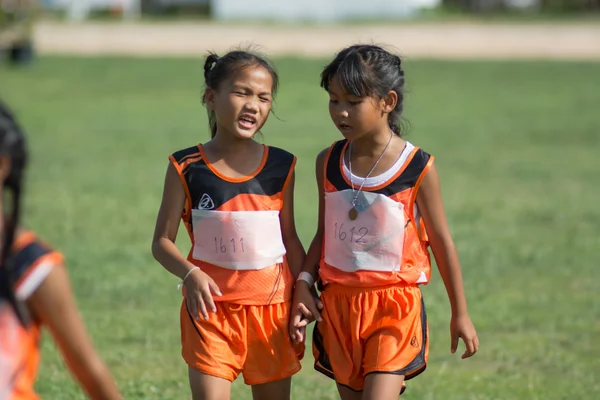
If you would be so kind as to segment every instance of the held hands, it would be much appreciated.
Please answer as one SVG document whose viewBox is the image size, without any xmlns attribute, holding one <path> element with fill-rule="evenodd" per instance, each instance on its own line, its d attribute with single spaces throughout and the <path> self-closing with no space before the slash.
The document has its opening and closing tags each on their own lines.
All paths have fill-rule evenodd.
<svg viewBox="0 0 600 400">
<path fill-rule="evenodd" d="M 459 338 L 461 338 L 465 345 L 465 351 L 461 357 L 463 359 L 469 358 L 478 351 L 479 342 L 475 328 L 469 316 L 467 315 L 461 315 L 454 317 L 453 315 L 450 323 L 451 339 L 451 354 L 455 353 L 458 346 Z"/>
<path fill-rule="evenodd" d="M 299 343 L 304 342 L 306 326 L 314 320 L 321 321 L 321 318 L 319 310 L 323 310 L 323 304 L 316 294 L 314 287 L 309 287 L 307 282 L 301 280 L 297 282 L 292 303 L 290 323 L 289 329 L 291 337 L 294 343 Z"/>
<path fill-rule="evenodd" d="M 208 319 L 208 310 L 216 313 L 216 307 L 213 298 L 213 294 L 220 297 L 222 294 L 220 290 L 212 278 L 198 268 L 196 268 L 188 274 L 184 280 L 186 302 L 188 310 L 195 319 L 199 320 L 201 314 L 204 319 Z"/>
</svg>

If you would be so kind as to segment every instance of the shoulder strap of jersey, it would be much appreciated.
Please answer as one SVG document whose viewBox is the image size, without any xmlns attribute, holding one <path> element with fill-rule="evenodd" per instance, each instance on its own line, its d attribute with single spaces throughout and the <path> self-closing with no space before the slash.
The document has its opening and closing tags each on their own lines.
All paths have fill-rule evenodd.
<svg viewBox="0 0 600 400">
<path fill-rule="evenodd" d="M 187 180 L 185 176 L 187 173 L 189 166 L 193 163 L 201 160 L 202 156 L 200 151 L 199 146 L 194 146 L 178 151 L 169 156 L 170 161 L 176 170 L 181 181 L 186 195 L 186 199 L 183 212 L 182 213 L 182 218 L 188 219 L 190 215 L 192 207 L 192 200 Z"/>
<path fill-rule="evenodd" d="M 346 138 L 333 143 L 327 152 L 324 162 L 324 169 L 323 173 L 324 183 L 328 181 L 328 172 L 335 172 L 339 171 L 339 164 L 342 151 L 347 142 Z"/>
<path fill-rule="evenodd" d="M 282 189 L 282 193 L 285 193 L 293 174 L 297 160 L 297 157 L 291 153 L 285 150 L 275 147 L 269 146 L 269 154 L 274 156 L 277 161 L 280 161 L 283 167 L 287 168 L 286 178 L 283 185 Z"/>
<path fill-rule="evenodd" d="M 33 232 L 24 232 L 17 237 L 13 245 L 12 263 L 12 270 L 14 286 L 14 290 L 18 299 L 23 300 L 29 297 L 39 286 L 54 267 L 61 264 L 64 260 L 61 254 L 40 241 Z"/>
<path fill-rule="evenodd" d="M 415 225 L 416 231 L 419 237 L 423 241 L 428 241 L 424 225 L 422 223 L 420 215 L 415 215 L 415 210 L 418 211 L 416 204 L 417 195 L 422 181 L 433 164 L 435 157 L 419 148 L 412 161 L 411 162 L 412 168 L 416 177 L 416 182 L 412 191 L 409 203 L 410 205 L 409 210 L 409 214 Z"/>
</svg>

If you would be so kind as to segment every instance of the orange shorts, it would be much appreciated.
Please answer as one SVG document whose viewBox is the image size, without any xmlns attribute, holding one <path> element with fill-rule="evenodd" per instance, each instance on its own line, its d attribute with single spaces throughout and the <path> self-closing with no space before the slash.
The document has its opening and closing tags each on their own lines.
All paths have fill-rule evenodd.
<svg viewBox="0 0 600 400">
<path fill-rule="evenodd" d="M 184 300 L 181 307 L 180 317 L 182 348 L 182 356 L 189 366 L 206 374 L 234 381 L 241 372 L 247 385 L 253 385 L 272 382 L 292 376 L 301 369 L 300 361 L 304 354 L 304 343 L 295 346 L 290 339 L 288 324 L 290 315 L 290 302 L 262 306 L 242 305 L 216 301 L 217 313 L 209 312 L 209 319 L 194 320 L 188 311 Z"/>
<path fill-rule="evenodd" d="M 343 286 L 338 284 L 328 284 L 320 296 L 324 306 L 322 320 L 315 327 L 313 335 L 313 352 L 315 359 L 315 369 L 333 379 L 338 383 L 357 391 L 363 390 L 365 376 L 370 373 L 387 373 L 404 375 L 406 381 L 425 371 L 428 354 L 427 325 L 425 310 L 420 289 L 416 286 L 398 286 L 371 288 L 359 288 Z"/>
</svg>

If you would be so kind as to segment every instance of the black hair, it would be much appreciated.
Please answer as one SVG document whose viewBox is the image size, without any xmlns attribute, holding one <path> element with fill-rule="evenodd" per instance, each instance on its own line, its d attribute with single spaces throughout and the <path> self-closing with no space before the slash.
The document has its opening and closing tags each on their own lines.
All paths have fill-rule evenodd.
<svg viewBox="0 0 600 400">
<path fill-rule="evenodd" d="M 401 136 L 402 130 L 399 125 L 399 120 L 403 110 L 404 90 L 405 79 L 400 57 L 389 52 L 381 47 L 374 45 L 353 45 L 340 51 L 332 62 L 324 68 L 321 74 L 320 86 L 328 91 L 332 79 L 338 79 L 342 87 L 347 93 L 357 97 L 375 96 L 382 99 L 392 90 L 396 92 L 398 99 L 396 106 L 388 116 L 388 124 L 390 128 L 396 135 Z"/>
<path fill-rule="evenodd" d="M 247 50 L 235 50 L 229 52 L 220 58 L 217 54 L 211 52 L 207 57 L 204 66 L 204 73 L 206 89 L 218 90 L 220 84 L 224 81 L 228 79 L 234 74 L 245 68 L 253 66 L 261 66 L 272 76 L 272 96 L 275 97 L 279 84 L 279 79 L 278 74 L 273 64 L 264 57 Z M 212 138 L 214 138 L 217 132 L 217 124 L 215 112 L 207 108 L 210 129 Z M 202 103 L 206 106 L 206 93 L 202 98 Z"/>
<path fill-rule="evenodd" d="M 0 155 L 10 157 L 11 163 L 11 169 L 9 174 L 2 184 L 4 189 L 9 189 L 12 195 L 10 203 L 11 210 L 1 210 L 4 214 L 4 226 L 2 230 L 2 249 L 0 261 L 0 273 L 4 279 L 0 279 L 0 290 L 2 294 L 14 307 L 17 314 L 23 323 L 26 323 L 29 317 L 27 311 L 22 303 L 17 300 L 13 289 L 15 281 L 13 271 L 13 260 L 11 256 L 11 251 L 20 215 L 23 178 L 27 160 L 27 153 L 25 135 L 8 107 L 0 99 Z"/>
</svg>

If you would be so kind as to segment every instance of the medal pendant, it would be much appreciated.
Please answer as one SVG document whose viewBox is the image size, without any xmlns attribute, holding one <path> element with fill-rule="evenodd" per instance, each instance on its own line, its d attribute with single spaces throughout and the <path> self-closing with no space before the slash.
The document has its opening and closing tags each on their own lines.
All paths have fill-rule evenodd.
<svg viewBox="0 0 600 400">
<path fill-rule="evenodd" d="M 355 207 L 352 207 L 348 214 L 349 219 L 353 221 L 358 217 L 358 212 Z"/>
</svg>

